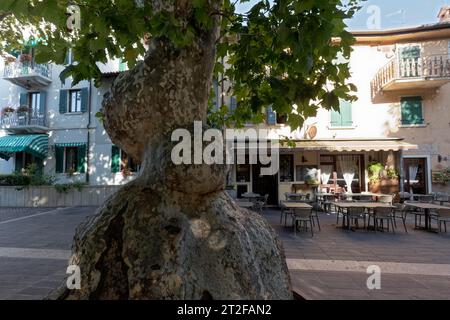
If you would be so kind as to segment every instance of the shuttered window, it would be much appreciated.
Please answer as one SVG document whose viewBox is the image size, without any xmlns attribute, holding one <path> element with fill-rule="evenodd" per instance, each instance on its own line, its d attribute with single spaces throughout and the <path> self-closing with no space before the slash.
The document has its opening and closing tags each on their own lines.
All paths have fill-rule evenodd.
<svg viewBox="0 0 450 320">
<path fill-rule="evenodd" d="M 416 96 L 418 97 L 403 97 L 401 100 L 401 121 L 402 125 L 411 125 L 422 124 L 424 123 L 422 105 L 422 97 Z"/>
<path fill-rule="evenodd" d="M 114 145 L 112 146 L 111 157 L 111 169 L 112 173 L 125 172 L 125 171 L 132 172 L 138 172 L 140 169 L 140 165 L 131 157 L 124 151 L 122 150 L 118 147 Z"/>
<path fill-rule="evenodd" d="M 273 109 L 271 105 L 270 107 L 268 107 L 266 111 L 267 111 L 267 124 L 270 125 L 276 125 L 277 117 L 276 118 L 276 113 Z"/>
<path fill-rule="evenodd" d="M 352 106 L 351 102 L 341 100 L 340 104 L 340 108 L 339 111 L 333 110 L 331 110 L 331 127 L 349 127 L 353 125 L 352 114 Z"/>
<path fill-rule="evenodd" d="M 230 114 L 234 113 L 237 108 L 237 101 L 236 97 L 232 96 L 230 97 L 229 108 Z"/>
<path fill-rule="evenodd" d="M 60 99 L 59 110 L 61 114 L 70 113 L 74 113 L 87 112 L 88 106 L 89 95 L 89 91 L 86 87 L 82 89 L 64 90 L 60 90 Z"/>
<path fill-rule="evenodd" d="M 55 146 L 56 173 L 85 173 L 86 167 L 85 169 L 86 163 L 87 149 L 85 144 L 78 144 L 78 146 L 72 146 L 67 147 L 61 146 Z"/>
<path fill-rule="evenodd" d="M 120 170 L 120 148 L 117 148 L 119 147 L 113 145 L 111 153 L 112 153 L 111 158 L 111 169 L 112 173 L 118 173 Z"/>
</svg>

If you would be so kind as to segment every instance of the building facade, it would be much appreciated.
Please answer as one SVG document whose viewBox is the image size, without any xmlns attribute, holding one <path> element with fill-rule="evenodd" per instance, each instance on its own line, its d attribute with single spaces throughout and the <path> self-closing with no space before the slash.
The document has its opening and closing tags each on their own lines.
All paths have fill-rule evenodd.
<svg viewBox="0 0 450 320">
<path fill-rule="evenodd" d="M 294 131 L 287 126 L 285 117 L 275 114 L 269 107 L 265 110 L 267 122 L 257 127 L 268 129 L 272 136 L 289 136 L 295 143 L 295 147 L 281 147 L 279 159 L 280 167 L 278 174 L 271 176 L 260 176 L 261 165 L 234 165 L 228 184 L 237 189 L 238 196 L 247 191 L 269 195 L 269 203 L 275 204 L 284 199 L 284 193 L 301 191 L 312 193 L 318 190 L 396 193 L 403 191 L 419 194 L 438 192 L 450 193 L 450 187 L 439 178 L 450 165 L 450 24 L 447 20 L 450 9 L 443 7 L 438 24 L 398 30 L 354 32 L 356 42 L 350 61 L 352 76 L 351 81 L 358 87 L 357 102 L 341 101 L 340 112 L 319 109 L 316 117 L 307 119 L 303 127 Z M 73 87 L 70 78 L 63 84 L 58 77 L 64 66 L 34 64 L 32 51 L 6 56 L 0 62 L 0 112 L 0 174 L 7 174 L 25 169 L 30 163 L 35 163 L 45 174 L 55 175 L 59 182 L 80 181 L 95 185 L 118 185 L 126 183 L 136 176 L 140 166 L 112 144 L 99 119 L 95 116 L 100 109 L 103 95 L 107 91 L 117 72 L 124 70 L 124 65 L 116 60 L 100 67 L 105 75 L 101 88 L 96 88 L 91 81 L 84 81 Z M 225 103 L 232 109 L 237 107 L 235 98 L 227 96 L 227 83 L 215 87 L 217 107 Z"/>
<path fill-rule="evenodd" d="M 277 136 L 288 136 L 297 143 L 295 147 L 281 147 L 279 174 L 272 176 L 261 176 L 258 165 L 236 165 L 233 171 L 232 183 L 237 189 L 238 196 L 245 192 L 269 194 L 269 203 L 274 204 L 285 199 L 284 193 L 296 192 L 313 193 L 318 190 L 356 192 L 395 193 L 406 192 L 418 194 L 437 193 L 450 193 L 450 185 L 445 182 L 450 166 L 450 37 L 449 8 L 444 8 L 439 14 L 440 21 L 436 24 L 397 30 L 354 32 L 356 40 L 350 60 L 351 80 L 358 88 L 356 102 L 341 101 L 340 112 L 320 109 L 316 117 L 307 119 L 303 128 L 293 131 L 284 124 L 285 119 L 267 109 L 267 123 L 263 126 L 269 129 Z"/>
<path fill-rule="evenodd" d="M 41 65 L 34 63 L 33 49 L 28 48 L 14 55 L 6 54 L 0 61 L 0 112 L 0 174 L 8 174 L 26 169 L 30 164 L 34 164 L 44 174 L 54 176 L 59 183 L 84 182 L 94 185 L 119 185 L 131 181 L 140 167 L 123 152 L 112 144 L 100 120 L 95 116 L 101 107 L 102 98 L 114 78 L 109 76 L 125 69 L 124 64 L 119 61 L 112 61 L 106 65 L 101 65 L 101 70 L 106 73 L 101 88 L 96 88 L 91 81 L 82 81 L 74 87 L 70 78 L 63 82 L 58 78 L 65 66 L 45 64 Z M 72 63 L 68 57 L 67 64 Z"/>
</svg>

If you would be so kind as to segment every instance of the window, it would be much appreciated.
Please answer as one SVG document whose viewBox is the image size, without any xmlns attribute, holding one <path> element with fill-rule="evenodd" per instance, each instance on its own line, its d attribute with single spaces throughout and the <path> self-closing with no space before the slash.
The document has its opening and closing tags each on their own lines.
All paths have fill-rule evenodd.
<svg viewBox="0 0 450 320">
<path fill-rule="evenodd" d="M 331 127 L 350 127 L 353 125 L 352 116 L 352 106 L 351 102 L 350 102 L 342 100 L 340 102 L 340 109 L 339 111 L 331 110 Z"/>
<path fill-rule="evenodd" d="M 74 56 L 73 51 L 72 49 L 68 49 L 66 53 L 64 64 L 65 65 L 72 65 L 74 62 Z"/>
<path fill-rule="evenodd" d="M 312 166 L 311 166 L 300 165 L 296 167 L 296 181 L 313 182 L 317 182 L 318 176 L 318 171 L 316 167 Z"/>
<path fill-rule="evenodd" d="M 422 107 L 422 97 L 403 97 L 401 100 L 401 121 L 402 125 L 415 125 L 424 123 Z"/>
<path fill-rule="evenodd" d="M 81 88 L 83 89 L 61 90 L 60 91 L 59 110 L 60 114 L 73 113 L 87 112 L 89 99 L 89 88 Z"/>
<path fill-rule="evenodd" d="M 290 182 L 294 180 L 294 156 L 292 155 L 280 155 L 280 168 L 279 172 L 280 176 L 280 181 L 283 182 Z"/>
<path fill-rule="evenodd" d="M 140 165 L 131 157 L 124 151 L 120 149 L 120 148 L 116 146 L 112 146 L 111 169 L 113 173 L 123 172 L 121 173 L 128 172 L 139 172 L 140 168 Z"/>
<path fill-rule="evenodd" d="M 28 153 L 24 152 L 19 152 L 15 153 L 15 172 L 21 172 L 26 169 L 31 165 L 33 165 L 33 164 L 37 166 L 38 173 L 42 173 L 42 160 Z"/>
<path fill-rule="evenodd" d="M 29 94 L 30 100 L 31 111 L 33 115 L 36 115 L 40 113 L 40 105 L 41 97 L 39 92 L 34 92 Z"/>
<path fill-rule="evenodd" d="M 82 112 L 82 97 L 81 90 L 70 90 L 69 93 L 69 107 L 68 112 L 71 113 Z"/>
<path fill-rule="evenodd" d="M 277 124 L 286 124 L 287 122 L 287 118 L 288 120 L 287 114 L 284 113 L 280 114 L 277 113 L 276 115 L 277 119 L 276 117 Z"/>
<path fill-rule="evenodd" d="M 250 165 L 248 164 L 238 164 L 236 167 L 236 181 L 239 182 L 250 182 Z"/>
<path fill-rule="evenodd" d="M 76 147 L 68 147 L 70 148 L 66 148 L 65 155 L 65 171 L 66 173 L 73 172 L 77 172 L 78 164 L 78 148 Z"/>
<path fill-rule="evenodd" d="M 56 173 L 85 173 L 86 151 L 86 145 L 82 143 L 70 143 L 66 144 L 55 145 Z"/>
</svg>

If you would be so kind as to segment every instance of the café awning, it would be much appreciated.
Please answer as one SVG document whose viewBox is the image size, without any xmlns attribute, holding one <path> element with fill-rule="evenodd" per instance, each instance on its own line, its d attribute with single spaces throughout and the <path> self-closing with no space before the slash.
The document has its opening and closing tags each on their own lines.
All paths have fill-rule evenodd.
<svg viewBox="0 0 450 320">
<path fill-rule="evenodd" d="M 11 135 L 0 137 L 0 158 L 7 160 L 12 157 L 13 154 L 19 152 L 25 152 L 42 159 L 47 156 L 48 146 L 48 136 L 44 134 L 37 134 L 33 135 Z"/>
<path fill-rule="evenodd" d="M 371 139 L 349 140 L 343 139 L 341 140 L 304 140 L 295 142 L 295 147 L 281 146 L 282 150 L 318 151 L 341 152 L 350 152 L 373 151 L 390 151 L 411 150 L 418 149 L 418 145 L 411 144 L 398 139 Z"/>
</svg>

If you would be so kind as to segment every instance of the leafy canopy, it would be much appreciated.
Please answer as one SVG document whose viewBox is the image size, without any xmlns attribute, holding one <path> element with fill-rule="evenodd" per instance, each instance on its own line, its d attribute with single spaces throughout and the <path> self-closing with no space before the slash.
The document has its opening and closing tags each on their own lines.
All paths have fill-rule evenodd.
<svg viewBox="0 0 450 320">
<path fill-rule="evenodd" d="M 133 68 L 146 51 L 142 38 L 167 38 L 173 46 L 182 50 L 203 33 L 211 30 L 212 18 L 218 15 L 222 17 L 220 36 L 217 42 L 217 62 L 215 70 L 217 79 L 230 81 L 239 106 L 231 115 L 225 105 L 212 116 L 224 123 L 234 122 L 238 126 L 249 120 L 259 122 L 263 120 L 262 108 L 270 106 L 278 113 L 288 115 L 288 123 L 294 130 L 303 124 L 304 119 L 316 115 L 318 107 L 339 110 L 339 99 L 354 100 L 355 86 L 347 82 L 350 75 L 348 62 L 354 38 L 346 29 L 344 20 L 351 18 L 359 8 L 359 0 L 258 0 L 247 13 L 236 12 L 236 5 L 250 0 L 161 0 L 0 0 L 0 50 L 7 51 L 21 48 L 24 44 L 24 30 L 31 30 L 31 40 L 37 43 L 35 60 L 39 63 L 48 62 L 63 64 L 70 47 L 77 63 L 68 66 L 62 74 L 61 78 L 72 77 L 75 83 L 85 79 L 101 79 L 98 62 L 106 63 L 109 59 L 120 58 Z M 76 5 L 80 8 L 81 28 L 73 31 L 67 28 L 67 5 Z M 181 15 L 172 8 L 181 2 L 188 3 L 188 14 Z M 165 4 L 156 10 L 154 4 L 159 2 Z M 339 44 L 332 43 L 332 38 L 340 38 Z M 220 3 L 220 10 L 215 9 L 214 3 Z"/>
</svg>

